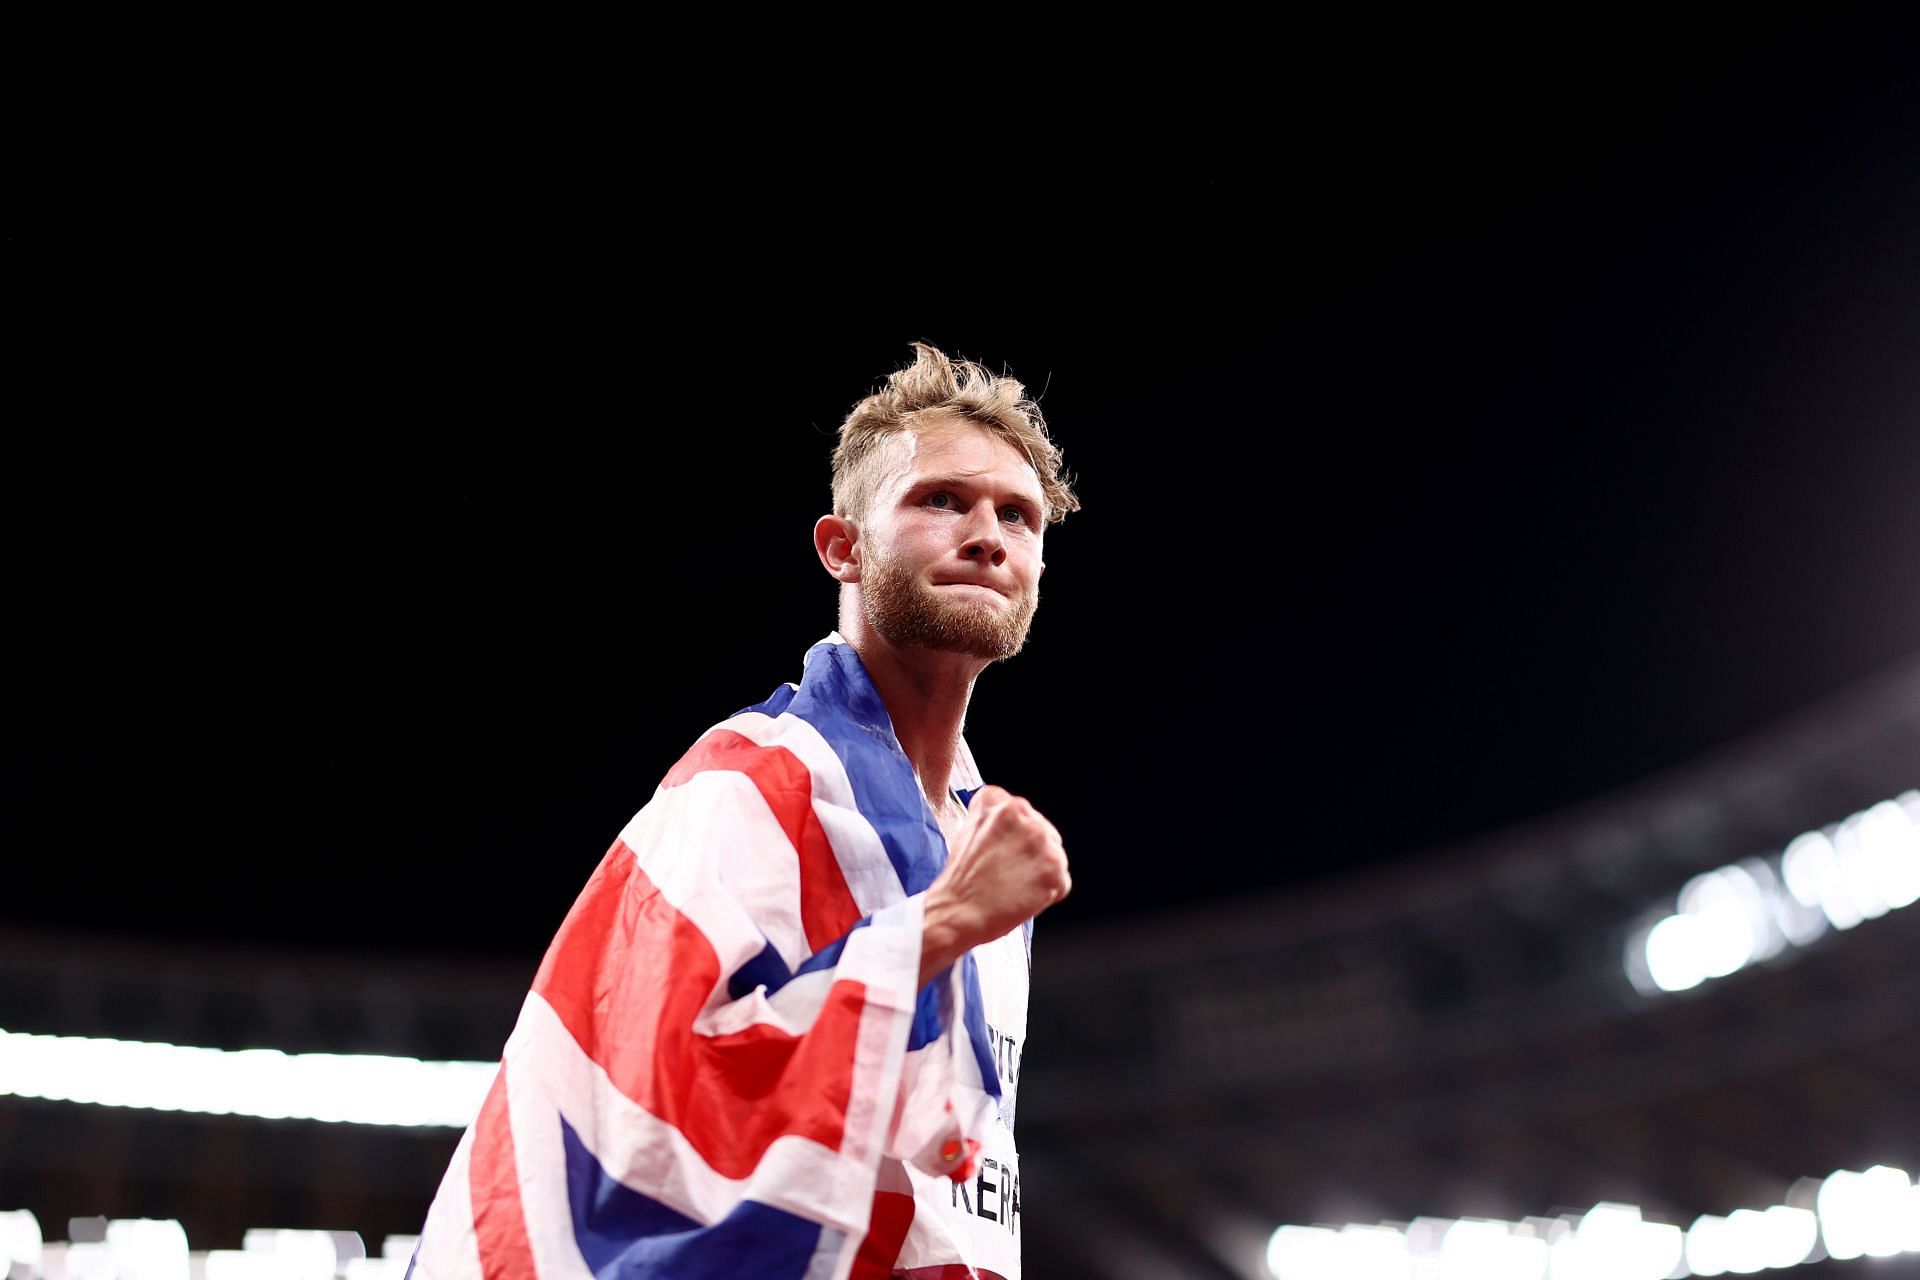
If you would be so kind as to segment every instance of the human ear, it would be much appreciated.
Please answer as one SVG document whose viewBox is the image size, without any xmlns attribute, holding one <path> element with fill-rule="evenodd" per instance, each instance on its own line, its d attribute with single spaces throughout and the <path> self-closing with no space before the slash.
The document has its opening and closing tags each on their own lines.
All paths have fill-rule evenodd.
<svg viewBox="0 0 1920 1280">
<path fill-rule="evenodd" d="M 860 578 L 860 552 L 857 527 L 851 520 L 835 515 L 827 515 L 820 518 L 814 526 L 813 536 L 816 553 L 829 574 L 842 583 L 857 583 Z"/>
</svg>

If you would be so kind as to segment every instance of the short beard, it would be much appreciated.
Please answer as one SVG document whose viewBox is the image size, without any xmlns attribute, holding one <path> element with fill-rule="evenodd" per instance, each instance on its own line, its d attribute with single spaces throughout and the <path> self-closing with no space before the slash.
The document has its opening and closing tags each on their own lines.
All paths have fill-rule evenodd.
<svg viewBox="0 0 1920 1280">
<path fill-rule="evenodd" d="M 909 571 L 900 568 L 891 561 L 869 559 L 862 572 L 860 596 L 866 621 L 876 633 L 896 647 L 917 647 L 940 652 L 954 652 L 991 661 L 1009 659 L 1023 648 L 1037 605 L 1037 593 L 1031 593 L 1004 612 L 983 604 L 941 598 L 938 589 L 920 584 Z"/>
</svg>

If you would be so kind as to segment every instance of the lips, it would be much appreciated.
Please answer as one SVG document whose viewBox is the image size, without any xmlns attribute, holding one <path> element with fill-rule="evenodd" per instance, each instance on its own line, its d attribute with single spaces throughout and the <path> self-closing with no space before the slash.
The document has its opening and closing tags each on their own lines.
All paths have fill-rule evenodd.
<svg viewBox="0 0 1920 1280">
<path fill-rule="evenodd" d="M 969 587 L 986 590 L 998 595 L 1006 597 L 1009 593 L 1001 588 L 988 583 L 964 580 L 948 580 L 932 583 L 936 588 L 943 587 Z"/>
</svg>

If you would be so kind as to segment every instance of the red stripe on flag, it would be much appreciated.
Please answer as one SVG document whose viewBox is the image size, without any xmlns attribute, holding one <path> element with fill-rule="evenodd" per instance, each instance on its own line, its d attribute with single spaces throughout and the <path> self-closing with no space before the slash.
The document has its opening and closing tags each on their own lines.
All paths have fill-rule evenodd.
<svg viewBox="0 0 1920 1280">
<path fill-rule="evenodd" d="M 905 1241 L 915 1214 L 915 1203 L 911 1193 L 880 1191 L 875 1193 L 869 1229 L 860 1246 L 848 1280 L 890 1280 L 895 1275 L 894 1264 Z"/>
<path fill-rule="evenodd" d="M 519 1190 L 519 1182 L 506 1097 L 506 1069 L 504 1065 L 495 1078 L 476 1121 L 470 1160 L 470 1190 L 475 1232 L 483 1275 L 489 1280 L 518 1280 L 535 1275 Z"/>
<path fill-rule="evenodd" d="M 865 985 L 847 980 L 834 983 L 810 1030 L 799 1038 L 767 1024 L 713 1037 L 696 1033 L 692 1026 L 721 977 L 718 957 L 704 934 L 659 892 L 624 842 L 616 842 L 577 900 L 547 954 L 533 984 L 587 1055 L 604 1068 L 615 1087 L 651 1114 L 680 1130 L 711 1168 L 729 1178 L 745 1178 L 774 1139 L 793 1134 L 839 1149 L 850 1094 Z"/>
<path fill-rule="evenodd" d="M 802 924 L 810 947 L 816 952 L 848 932 L 861 917 L 829 840 L 812 809 L 811 774 L 802 762 L 786 748 L 763 746 L 736 732 L 717 728 L 698 741 L 666 776 L 662 786 L 675 786 L 704 771 L 718 770 L 742 773 L 753 782 L 793 847 L 798 858 Z"/>
</svg>

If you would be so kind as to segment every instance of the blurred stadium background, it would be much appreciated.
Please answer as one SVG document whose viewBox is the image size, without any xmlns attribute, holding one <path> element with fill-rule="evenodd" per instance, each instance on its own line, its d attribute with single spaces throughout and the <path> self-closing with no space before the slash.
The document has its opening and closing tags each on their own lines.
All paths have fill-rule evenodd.
<svg viewBox="0 0 1920 1280">
<path fill-rule="evenodd" d="M 839 171 L 802 112 L 748 149 L 685 129 L 676 89 L 638 166 L 623 74 L 613 141 L 537 129 L 493 82 L 429 121 L 342 128 L 332 87 L 302 130 L 261 111 L 259 146 L 167 155 L 165 180 L 72 229 L 49 217 L 24 238 L 19 366 L 45 377 L 47 409 L 8 442 L 12 666 L 0 938 L 0 1250 L 9 1280 L 366 1280 L 396 1274 L 533 973 L 519 940 L 551 925 L 632 801 L 714 713 L 765 695 L 769 619 L 827 618 L 807 549 L 832 421 L 916 337 L 1007 366 L 1044 392 L 1089 504 L 1049 553 L 1054 609 L 980 716 L 995 780 L 1040 795 L 1098 868 L 1041 927 L 1020 1091 L 1020 1185 L 973 1184 L 972 1204 L 1018 1226 L 1031 1280 L 1631 1280 L 1728 1274 L 1887 1280 L 1920 1271 L 1920 684 L 1916 490 L 1920 103 L 1903 13 L 1579 15 L 1571 33 L 1488 13 L 1361 14 L 1353 32 L 1292 31 L 1284 74 L 1264 65 L 1178 116 L 1156 80 L 1177 53 L 1154 46 L 1055 121 L 1020 91 L 1021 128 L 962 158 L 972 186 L 871 214 L 892 147 L 848 146 Z M 1114 787 L 1107 755 L 1227 745 L 1176 785 L 1217 796 L 1185 879 L 1157 874 L 1199 818 Z M 1199 657 L 1157 706 L 1135 695 L 1154 643 L 1191 620 Z M 451 892 L 442 868 L 484 858 L 541 864 L 503 890 Z M 658 526 L 698 548 L 664 571 L 641 541 Z M 1210 450 L 1190 477 L 1139 438 Z M 1048 707 L 1072 734 L 1028 733 L 1021 704 Z M 702 655 L 680 642 L 688 604 L 703 609 Z M 756 473 L 715 499 L 744 454 Z"/>
<path fill-rule="evenodd" d="M 1920 662 L 1896 669 L 1676 770 L 1520 827 L 1277 897 L 1196 908 L 1049 939 L 1034 973 L 1031 1072 L 1021 1075 L 1022 1184 L 973 1188 L 981 1211 L 1019 1219 L 1029 1275 L 1047 1280 L 1366 1280 L 1391 1277 L 1633 1280 L 1729 1274 L 1920 1276 L 1920 880 Z M 13 932 L 0 945 L 0 1206 L 11 1279 L 399 1275 L 420 1219 L 530 976 L 516 967 L 361 958 Z"/>
</svg>

